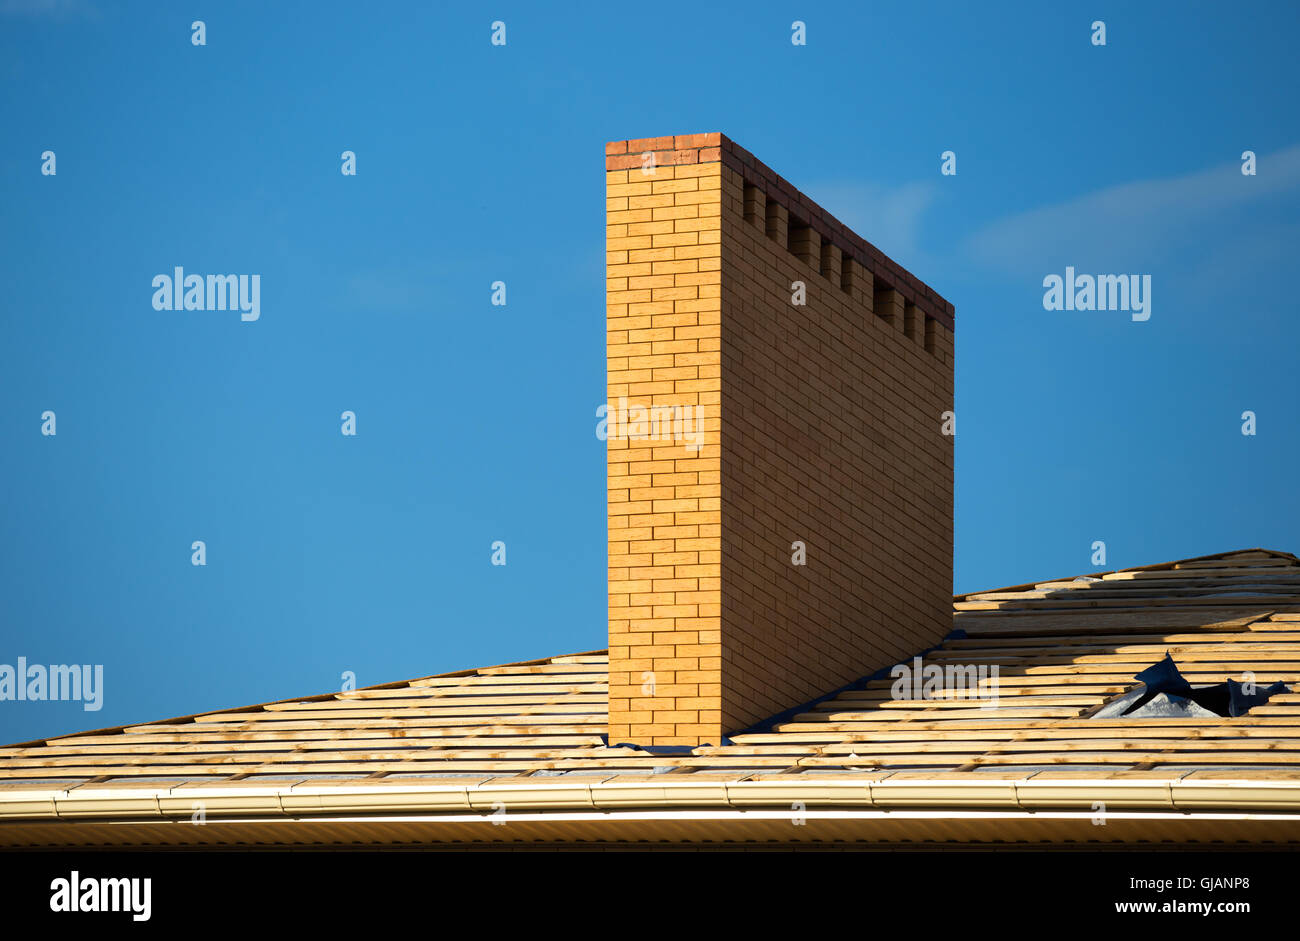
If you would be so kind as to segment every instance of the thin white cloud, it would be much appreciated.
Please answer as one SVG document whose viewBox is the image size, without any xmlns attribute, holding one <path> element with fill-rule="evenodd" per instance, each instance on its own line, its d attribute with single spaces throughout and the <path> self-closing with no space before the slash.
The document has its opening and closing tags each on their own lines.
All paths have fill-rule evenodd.
<svg viewBox="0 0 1300 941">
<path fill-rule="evenodd" d="M 979 262 L 1017 274 L 1054 270 L 1062 263 L 1120 265 L 1126 261 L 1150 264 L 1186 251 L 1189 241 L 1202 237 L 1205 229 L 1251 204 L 1269 198 L 1276 199 L 1300 191 L 1300 144 L 1278 152 L 1259 155 L 1257 176 L 1243 176 L 1239 160 L 1179 176 L 1121 184 L 1098 190 L 1068 201 L 1024 212 L 993 222 L 974 233 L 965 243 L 965 253 Z"/>
<path fill-rule="evenodd" d="M 811 199 L 831 212 L 842 222 L 900 264 L 916 271 L 924 262 L 920 255 L 919 236 L 923 217 L 933 204 L 937 194 L 937 187 L 931 182 L 913 182 L 894 187 L 870 183 L 832 183 L 810 186 L 805 190 Z"/>
</svg>

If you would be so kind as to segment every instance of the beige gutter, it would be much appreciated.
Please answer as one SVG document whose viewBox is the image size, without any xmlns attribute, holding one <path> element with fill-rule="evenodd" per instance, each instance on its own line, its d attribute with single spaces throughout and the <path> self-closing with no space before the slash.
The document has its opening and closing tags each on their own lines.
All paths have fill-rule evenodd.
<svg viewBox="0 0 1300 941">
<path fill-rule="evenodd" d="M 321 815 L 489 815 L 522 811 L 596 813 L 633 809 L 719 811 L 776 810 L 786 815 L 823 810 L 932 810 L 946 813 L 1001 811 L 1035 813 L 1052 810 L 1094 813 L 1125 811 L 1185 814 L 1210 812 L 1282 814 L 1300 813 L 1300 782 L 1193 778 L 1189 779 L 991 778 L 969 775 L 959 779 L 918 778 L 893 775 L 854 778 L 753 780 L 698 779 L 662 780 L 616 776 L 598 780 L 508 780 L 455 783 L 228 785 L 183 785 L 172 787 L 83 785 L 68 789 L 0 789 L 0 822 L 75 820 L 190 820 L 200 809 L 206 817 L 300 818 Z"/>
</svg>

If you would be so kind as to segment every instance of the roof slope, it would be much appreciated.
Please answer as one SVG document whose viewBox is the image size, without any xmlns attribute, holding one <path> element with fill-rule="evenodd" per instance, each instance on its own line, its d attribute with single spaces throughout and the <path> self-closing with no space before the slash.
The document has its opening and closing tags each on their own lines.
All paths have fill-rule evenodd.
<svg viewBox="0 0 1300 941">
<path fill-rule="evenodd" d="M 716 838 L 802 839 L 848 827 L 837 839 L 982 839 L 959 814 L 974 811 L 1004 838 L 1037 814 L 1029 839 L 1260 839 L 1260 830 L 1242 823 L 1242 811 L 1265 815 L 1270 839 L 1300 840 L 1300 692 L 1279 694 L 1244 717 L 1218 719 L 1089 719 L 1087 713 L 1136 684 L 1132 675 L 1169 653 L 1194 685 L 1251 675 L 1258 684 L 1300 681 L 1300 560 L 1288 553 L 1249 550 L 956 597 L 953 635 L 924 656 L 924 665 L 998 668 L 997 700 L 892 697 L 889 675 L 868 678 L 724 743 L 671 754 L 605 742 L 606 659 L 603 651 L 574 655 L 0 747 L 0 843 L 52 845 L 83 842 L 213 842 L 222 828 L 173 826 L 165 834 L 96 828 L 102 821 L 188 822 L 197 805 L 214 818 L 233 813 L 228 832 L 244 840 L 259 821 L 299 822 L 294 839 L 322 839 L 323 814 L 445 813 L 447 824 L 435 839 L 478 839 L 492 810 L 537 812 L 529 827 L 491 828 L 490 840 L 588 838 L 576 816 L 566 837 L 554 812 L 588 813 L 593 835 L 615 810 L 713 807 Z M 785 822 L 774 837 L 753 822 L 729 837 L 725 815 L 766 807 Z M 825 826 L 790 830 L 791 806 L 839 810 Z M 894 832 L 908 810 L 943 814 L 950 826 Z M 1099 802 L 1121 817 L 1144 817 L 1144 823 L 1089 830 Z M 1224 817 L 1198 837 L 1177 820 L 1191 811 Z M 642 838 L 633 827 L 616 838 Z M 662 838 L 671 826 L 646 829 Z"/>
</svg>

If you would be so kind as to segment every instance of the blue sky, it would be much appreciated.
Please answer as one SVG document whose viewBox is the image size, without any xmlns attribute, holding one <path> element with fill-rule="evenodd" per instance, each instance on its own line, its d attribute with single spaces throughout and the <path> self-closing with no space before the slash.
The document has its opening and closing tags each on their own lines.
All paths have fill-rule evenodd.
<svg viewBox="0 0 1300 941">
<path fill-rule="evenodd" d="M 1212 3 L 760 3 L 685 6 L 499 3 L 489 8 L 424 4 L 111 3 L 94 0 L 0 0 L 0 230 L 5 296 L 0 322 L 0 662 L 104 664 L 104 709 L 86 713 L 78 703 L 0 703 L 0 740 L 17 740 L 334 690 L 347 670 L 363 685 L 605 646 L 604 444 L 594 436 L 594 408 L 604 397 L 603 142 L 702 130 L 725 132 L 949 298 L 957 308 L 956 590 L 966 591 L 1093 570 L 1092 541 L 1107 542 L 1107 569 L 1250 546 L 1299 550 L 1296 273 L 1300 169 L 1296 55 L 1300 5 L 1259 3 L 1248 17 Z M 1044 311 L 1042 278 L 1069 265 L 1081 272 L 1151 274 L 1152 319 L 1138 324 L 1122 312 Z M 261 315 L 153 310 L 151 278 L 178 265 L 193 273 L 260 273 Z M 508 306 L 490 305 L 490 282 L 507 281 Z M 340 435 L 341 411 L 357 413 L 357 437 Z M 506 541 L 508 565 L 490 566 L 490 544 Z M 957 176 L 939 175 L 942 151 L 957 153 Z M 790 44 L 791 21 L 807 22 L 807 46 Z M 340 174 L 341 151 L 357 153 L 357 176 Z M 193 19 L 206 22 L 207 46 L 190 45 Z M 207 543 L 207 566 L 190 565 L 193 540 Z M 1240 174 L 1242 151 L 1257 153 L 1258 175 Z M 57 436 L 39 433 L 44 410 L 57 412 Z M 1092 21 L 1106 21 L 1107 46 L 1090 43 Z M 1258 434 L 1240 434 L 1245 409 L 1258 413 Z M 496 19 L 507 24 L 505 47 L 488 42 Z M 40 174 L 43 151 L 55 151 L 57 175 Z"/>
</svg>

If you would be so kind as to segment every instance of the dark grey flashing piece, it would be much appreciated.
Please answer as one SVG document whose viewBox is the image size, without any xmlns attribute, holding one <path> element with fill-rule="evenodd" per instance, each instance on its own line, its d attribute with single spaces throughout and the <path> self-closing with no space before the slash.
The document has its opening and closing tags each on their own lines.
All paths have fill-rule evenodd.
<svg viewBox="0 0 1300 941">
<path fill-rule="evenodd" d="M 1217 718 L 1242 716 L 1255 706 L 1265 703 L 1274 695 L 1290 690 L 1284 683 L 1277 682 L 1265 688 L 1238 682 L 1230 678 L 1221 683 L 1193 686 L 1182 675 L 1167 652 L 1162 660 L 1136 674 L 1138 685 L 1100 708 L 1089 717 L 1094 719 L 1163 717 L 1170 718 Z"/>
</svg>

